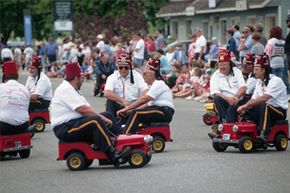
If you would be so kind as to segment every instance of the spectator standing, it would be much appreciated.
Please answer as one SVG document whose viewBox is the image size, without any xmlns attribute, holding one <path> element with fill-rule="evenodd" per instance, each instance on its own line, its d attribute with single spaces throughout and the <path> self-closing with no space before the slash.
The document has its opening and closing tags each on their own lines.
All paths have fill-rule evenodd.
<svg viewBox="0 0 290 193">
<path fill-rule="evenodd" d="M 243 34 L 240 38 L 240 45 L 238 49 L 239 53 L 240 61 L 243 62 L 243 59 L 245 55 L 251 52 L 251 49 L 253 45 L 253 41 L 251 36 L 252 32 L 249 26 L 245 26 L 243 29 Z"/>
<path fill-rule="evenodd" d="M 260 35 L 261 36 L 260 41 L 263 46 L 265 46 L 267 42 L 267 38 L 266 37 L 263 33 L 263 31 L 264 27 L 262 23 L 256 23 L 254 26 L 254 31 Z"/>
<path fill-rule="evenodd" d="M 278 26 L 275 26 L 271 28 L 269 34 L 269 39 L 265 47 L 265 52 L 268 56 L 270 59 L 270 65 L 272 69 L 272 73 L 282 79 L 283 75 L 284 65 L 284 48 L 285 42 L 282 38 L 282 28 Z"/>
<path fill-rule="evenodd" d="M 14 59 L 14 57 L 11 49 L 7 47 L 6 47 L 2 49 L 1 54 L 1 59 L 3 63 L 7 61 L 15 60 Z"/>
<path fill-rule="evenodd" d="M 165 41 L 165 39 L 162 33 L 161 34 L 161 30 L 157 29 L 156 32 L 157 37 L 155 41 L 156 45 L 156 50 L 164 48 L 166 44 Z"/>
<path fill-rule="evenodd" d="M 290 87 L 288 77 L 288 70 L 290 75 L 290 31 L 286 37 L 285 42 L 284 51 L 286 55 L 286 59 L 284 69 L 284 76 L 283 81 L 287 83 L 288 83 L 287 93 L 288 95 L 288 102 L 290 102 Z M 286 19 L 286 24 L 289 29 L 290 29 L 290 15 L 289 13 Z"/>
<path fill-rule="evenodd" d="M 197 28 L 195 32 L 197 39 L 196 38 L 195 49 L 195 57 L 194 57 L 198 64 L 202 63 L 202 60 L 204 60 L 204 54 L 206 50 L 205 51 L 206 47 L 206 43 L 207 43 L 206 39 L 203 35 L 203 34 L 202 30 L 198 28 L 198 30 Z"/>
<path fill-rule="evenodd" d="M 228 29 L 227 31 L 227 35 L 228 41 L 226 48 L 228 51 L 233 53 L 236 57 L 237 58 L 238 58 L 238 54 L 237 50 L 236 41 L 233 36 L 234 32 L 232 29 Z"/>
<path fill-rule="evenodd" d="M 45 45 L 44 56 L 45 56 L 45 60 L 49 61 L 48 62 L 48 70 L 49 72 L 51 67 L 55 67 L 56 65 L 58 51 L 58 47 L 56 43 L 54 43 L 52 38 L 51 37 L 48 39 L 48 43 L 49 44 Z"/>
<path fill-rule="evenodd" d="M 137 33 L 135 36 L 136 43 L 137 41 L 135 48 L 134 46 L 132 50 L 133 52 L 133 62 L 136 66 L 136 67 L 141 69 L 141 67 L 143 64 L 144 60 L 145 44 L 143 39 L 140 33 Z"/>
<path fill-rule="evenodd" d="M 240 40 L 241 34 L 239 30 L 240 28 L 238 24 L 234 24 L 236 25 L 233 25 L 232 29 L 234 33 L 233 32 L 233 37 L 236 43 L 236 49 L 238 53 L 238 49 L 240 45 Z M 237 59 L 239 59 L 238 56 Z"/>
<path fill-rule="evenodd" d="M 192 64 L 194 60 L 195 50 L 196 36 L 194 33 L 191 37 L 192 42 L 190 44 L 188 48 L 188 64 Z"/>
<path fill-rule="evenodd" d="M 176 61 L 182 65 L 188 64 L 187 63 L 187 57 L 185 52 L 182 47 L 182 44 L 180 43 L 176 45 L 176 50 L 174 52 L 173 56 L 173 60 Z"/>
<path fill-rule="evenodd" d="M 255 32 L 255 33 L 252 34 L 253 44 L 252 48 L 251 49 L 251 54 L 258 55 L 262 55 L 264 53 L 264 49 L 265 49 L 263 44 L 260 42 L 261 38 L 261 37 L 260 33 Z"/>
<path fill-rule="evenodd" d="M 167 57 L 164 55 L 164 51 L 162 49 L 158 49 L 160 50 L 157 50 L 155 57 L 156 58 L 160 60 L 160 65 L 161 75 L 163 76 L 169 74 L 171 70 L 171 65 L 168 61 Z"/>
</svg>

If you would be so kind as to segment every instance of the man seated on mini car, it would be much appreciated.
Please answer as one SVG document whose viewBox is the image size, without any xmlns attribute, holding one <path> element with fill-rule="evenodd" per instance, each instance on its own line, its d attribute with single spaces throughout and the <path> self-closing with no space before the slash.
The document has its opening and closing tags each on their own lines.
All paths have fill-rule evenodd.
<svg viewBox="0 0 290 193">
<path fill-rule="evenodd" d="M 251 99 L 247 103 L 243 105 L 238 108 L 238 113 L 245 113 L 254 121 L 258 124 L 258 128 L 260 132 L 259 138 L 265 142 L 270 132 L 271 127 L 275 122 L 277 120 L 285 120 L 287 116 L 288 102 L 287 97 L 287 93 L 286 88 L 282 80 L 278 77 L 272 74 L 271 73 L 270 61 L 267 55 L 258 55 L 255 60 L 254 67 L 254 74 L 258 80 L 255 87 L 254 93 Z"/>
<path fill-rule="evenodd" d="M 80 92 L 81 85 L 83 84 L 84 78 L 81 74 L 80 66 L 76 63 L 68 63 L 65 70 L 66 78 L 57 88 L 51 102 L 50 114 L 51 120 L 51 125 L 57 138 L 60 140 L 71 142 L 78 141 L 86 141 L 90 142 L 95 141 L 100 148 L 114 164 L 118 164 L 118 159 L 127 153 L 128 149 L 125 148 L 122 152 L 116 152 L 109 134 L 109 130 L 116 135 L 120 134 L 119 128 L 112 114 L 107 112 L 103 113 L 97 113 L 90 105 Z"/>
<path fill-rule="evenodd" d="M 45 109 L 49 107 L 52 96 L 52 86 L 50 81 L 48 77 L 42 72 L 42 67 L 41 60 L 42 59 L 37 56 L 33 56 L 28 66 L 29 76 L 27 80 L 25 85 L 28 89 L 30 93 L 30 100 L 29 111 L 33 111 L 37 109 Z"/>
<path fill-rule="evenodd" d="M 141 96 L 148 91 L 148 87 L 143 78 L 141 74 L 132 68 L 132 62 L 131 57 L 128 53 L 123 53 L 118 56 L 117 60 L 118 70 L 116 71 L 108 77 L 105 88 L 104 95 L 107 99 L 106 106 L 106 111 L 111 112 L 115 117 L 117 111 L 127 106 L 131 103 L 135 101 Z M 122 119 L 120 124 L 126 123 L 126 118 Z"/>
<path fill-rule="evenodd" d="M 245 81 L 243 77 L 242 72 L 237 68 L 233 66 L 231 59 L 230 52 L 225 49 L 221 49 L 219 53 L 218 68 L 214 73 L 211 78 L 210 83 L 210 94 L 214 96 L 214 103 L 218 113 L 221 122 L 233 123 L 237 121 L 237 116 L 235 113 L 237 108 L 237 104 L 245 92 L 246 90 Z"/>
<path fill-rule="evenodd" d="M 138 128 L 139 123 L 149 123 L 153 121 L 156 122 L 169 122 L 172 120 L 174 112 L 173 97 L 171 89 L 165 83 L 160 74 L 160 63 L 159 59 L 150 58 L 145 67 L 143 75 L 145 81 L 150 87 L 147 93 L 134 102 L 122 109 L 117 112 L 117 116 L 123 116 L 129 113 L 129 117 L 126 123 L 124 133 L 129 134 L 127 133 L 135 134 Z"/>
<path fill-rule="evenodd" d="M 29 120 L 28 107 L 29 107 L 30 95 L 28 89 L 23 85 L 18 82 L 18 74 L 17 69 L 16 62 L 12 61 L 8 61 L 4 63 L 3 70 L 3 82 L 0 86 L 0 135 L 9 135 L 21 133 L 26 132 L 29 125 L 28 118 Z"/>
</svg>

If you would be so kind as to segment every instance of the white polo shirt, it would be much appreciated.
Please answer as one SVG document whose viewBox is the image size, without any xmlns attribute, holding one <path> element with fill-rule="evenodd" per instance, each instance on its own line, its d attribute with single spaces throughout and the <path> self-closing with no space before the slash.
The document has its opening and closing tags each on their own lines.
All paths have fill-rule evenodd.
<svg viewBox="0 0 290 193">
<path fill-rule="evenodd" d="M 254 92 L 253 96 L 252 94 L 252 99 L 255 99 L 265 94 L 267 94 L 271 96 L 271 98 L 265 103 L 267 103 L 275 107 L 280 107 L 286 110 L 288 109 L 288 99 L 287 94 L 286 87 L 282 80 L 278 77 L 272 74 L 270 74 L 270 78 L 269 82 L 267 86 L 265 86 L 262 80 L 258 79 L 256 85 Z"/>
<path fill-rule="evenodd" d="M 90 105 L 87 101 L 80 93 L 80 92 L 76 91 L 68 81 L 64 80 L 63 81 L 56 89 L 50 105 L 50 118 L 52 127 L 54 127 L 67 122 L 73 119 L 76 119 L 82 117 L 83 115 L 76 111 L 75 110 L 79 107 L 83 105 L 87 105 L 90 106 Z"/>
<path fill-rule="evenodd" d="M 123 98 L 129 102 L 132 102 L 138 99 L 139 97 L 145 89 L 148 89 L 148 87 L 140 73 L 134 70 L 133 71 L 134 83 L 133 85 L 130 81 L 130 71 L 126 78 L 121 77 L 119 71 L 116 71 L 108 77 L 107 82 L 106 80 L 105 90 L 109 90 L 113 92 L 118 96 Z"/>
<path fill-rule="evenodd" d="M 207 42 L 205 37 L 202 35 L 196 39 L 194 51 L 196 53 L 200 53 L 201 47 L 204 47 L 203 53 L 205 53 L 206 45 Z"/>
<path fill-rule="evenodd" d="M 158 106 L 167 106 L 172 108 L 173 110 L 174 108 L 173 101 L 173 97 L 171 89 L 167 86 L 163 80 L 155 80 L 151 86 L 146 94 L 147 95 L 153 98 L 154 100 L 149 101 L 148 105 L 151 106 L 155 105 Z"/>
<path fill-rule="evenodd" d="M 11 58 L 12 61 L 13 59 L 13 54 L 11 50 L 12 49 L 7 48 L 3 48 L 5 49 L 2 49 L 1 54 L 1 59 L 3 60 L 5 58 Z"/>
<path fill-rule="evenodd" d="M 29 92 L 25 86 L 19 83 L 15 80 L 10 80 L 5 83 L 0 84 L 0 121 L 7 123 L 11 125 L 16 125 L 14 126 L 20 125 L 28 121 L 29 117 L 28 110 L 30 101 L 30 97 Z"/>
<path fill-rule="evenodd" d="M 31 76 L 29 76 L 26 82 L 26 85 L 25 85 L 28 89 L 31 95 L 32 94 L 38 94 L 40 97 L 41 98 L 45 100 L 49 100 L 50 101 L 52 97 L 52 86 L 51 82 L 47 76 L 42 72 L 40 74 L 40 78 L 38 81 L 37 80 L 38 77 L 38 76 L 35 78 Z M 37 83 L 35 86 L 36 80 L 37 82 Z"/>
<path fill-rule="evenodd" d="M 227 75 L 222 74 L 219 70 L 216 70 L 212 76 L 210 80 L 210 93 L 211 95 L 215 94 L 220 93 L 224 95 L 229 97 L 233 97 L 239 90 L 242 86 L 245 86 L 245 81 L 242 74 L 241 70 L 237 69 L 239 68 L 234 67 L 233 69 L 234 75 L 231 74 Z"/>
<path fill-rule="evenodd" d="M 137 59 L 144 59 L 144 54 L 145 44 L 143 39 L 140 39 L 136 44 L 135 48 L 139 49 L 137 50 L 139 51 L 134 51 L 133 53 L 133 57 Z"/>
<path fill-rule="evenodd" d="M 246 82 L 246 88 L 247 86 L 246 90 L 246 94 L 253 94 L 253 92 L 254 92 L 257 81 L 258 80 L 254 77 L 251 77 L 252 72 L 249 76 L 249 77 Z"/>
</svg>

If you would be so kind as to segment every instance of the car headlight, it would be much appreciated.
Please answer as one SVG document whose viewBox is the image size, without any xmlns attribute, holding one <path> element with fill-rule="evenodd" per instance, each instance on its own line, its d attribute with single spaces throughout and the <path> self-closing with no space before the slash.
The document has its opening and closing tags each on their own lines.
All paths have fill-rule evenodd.
<svg viewBox="0 0 290 193">
<path fill-rule="evenodd" d="M 153 141 L 153 137 L 149 135 L 145 135 L 147 136 L 144 136 L 144 141 L 147 143 L 149 143 Z"/>
<path fill-rule="evenodd" d="M 218 130 L 220 133 L 223 129 L 223 125 L 221 124 L 219 124 L 217 130 L 218 128 Z"/>
<path fill-rule="evenodd" d="M 237 132 L 239 127 L 237 125 L 233 125 L 232 130 L 233 132 Z"/>
</svg>

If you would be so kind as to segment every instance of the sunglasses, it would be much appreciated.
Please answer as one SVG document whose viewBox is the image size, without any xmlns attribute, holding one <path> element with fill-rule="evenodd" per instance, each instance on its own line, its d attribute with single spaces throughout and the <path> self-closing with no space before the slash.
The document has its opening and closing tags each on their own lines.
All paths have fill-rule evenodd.
<svg viewBox="0 0 290 193">
<path fill-rule="evenodd" d="M 118 69 L 121 70 L 126 69 L 124 70 L 129 70 L 129 67 L 127 66 L 119 66 Z"/>
<path fill-rule="evenodd" d="M 248 33 L 248 31 L 244 31 L 243 34 Z"/>
</svg>

